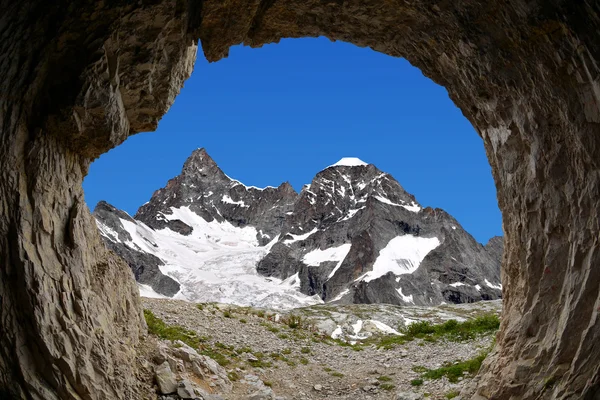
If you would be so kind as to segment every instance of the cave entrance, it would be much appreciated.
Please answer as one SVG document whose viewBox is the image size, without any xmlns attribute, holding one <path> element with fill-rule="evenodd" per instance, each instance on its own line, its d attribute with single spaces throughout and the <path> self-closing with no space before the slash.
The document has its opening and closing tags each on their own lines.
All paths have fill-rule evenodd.
<svg viewBox="0 0 600 400">
<path fill-rule="evenodd" d="M 243 207 L 263 208 L 236 191 L 221 194 L 220 183 L 208 183 L 193 177 L 166 182 L 182 173 L 181 167 L 197 148 L 203 147 L 221 170 L 211 170 L 217 182 L 221 171 L 246 185 L 272 188 L 289 181 L 298 194 L 320 172 L 343 157 L 356 156 L 395 178 L 408 193 L 415 195 L 420 206 L 444 209 L 432 221 L 424 213 L 417 217 L 391 204 L 385 212 L 369 202 L 368 210 L 378 210 L 371 223 L 387 233 L 372 235 L 375 256 L 394 236 L 407 233 L 386 220 L 422 225 L 425 236 L 439 237 L 444 244 L 437 250 L 442 258 L 423 267 L 420 275 L 403 281 L 405 297 L 396 296 L 398 282 L 377 281 L 369 287 L 387 287 L 380 298 L 365 286 L 357 290 L 355 302 L 402 302 L 410 297 L 413 304 L 424 306 L 444 302 L 468 302 L 498 298 L 500 250 L 490 253 L 471 238 L 485 246 L 491 238 L 503 234 L 493 181 L 481 139 L 444 90 L 405 60 L 342 42 L 333 42 L 325 38 L 288 39 L 256 49 L 240 46 L 231 48 L 229 58 L 210 64 L 201 56 L 197 59 L 194 71 L 155 132 L 135 135 L 94 162 L 83 184 L 91 211 L 101 199 L 133 216 L 148 201 L 155 217 L 157 212 L 171 213 L 171 208 L 192 207 L 207 221 L 221 218 L 242 228 L 250 217 L 255 219 L 247 224 L 271 239 L 281 232 L 274 226 L 294 212 L 284 212 L 265 226 Z M 141 234 L 118 223 L 104 203 L 95 214 L 108 246 L 127 260 L 146 296 L 172 296 L 198 302 L 235 302 L 242 306 L 254 296 L 264 298 L 263 290 L 271 290 L 275 299 L 285 296 L 266 282 L 264 289 L 242 283 L 250 278 L 241 260 L 230 276 L 218 268 L 221 253 L 197 255 L 195 262 L 148 249 L 120 249 L 123 238 Z M 351 256 L 334 280 L 324 275 L 330 264 L 307 267 L 301 274 L 303 300 L 296 305 L 312 304 L 314 295 L 327 302 L 343 294 L 353 297 L 346 287 L 360 276 L 350 276 L 353 266 L 363 265 Z M 352 220 L 352 228 L 325 223 L 318 228 L 330 232 L 341 228 L 344 236 L 357 237 L 367 229 L 358 227 L 367 198 L 394 198 L 401 193 L 369 186 L 360 196 L 363 202 L 337 198 L 338 210 L 328 210 L 326 204 L 314 206 L 333 220 Z M 267 268 L 258 270 L 272 279 L 288 280 L 298 268 L 281 266 L 280 272 Z M 168 187 L 172 197 L 191 199 L 181 202 L 169 198 L 151 199 L 156 190 Z M 285 223 L 286 229 L 312 229 L 311 220 Z M 234 211 L 226 207 L 215 214 L 212 210 L 223 206 L 220 197 L 243 205 Z M 152 235 L 130 240 L 134 243 L 155 242 L 161 247 L 164 243 Z M 365 171 L 345 193 L 350 196 L 361 189 L 358 180 L 371 173 Z M 140 221 L 158 229 L 155 221 L 141 209 Z M 248 295 L 224 295 L 233 284 Z M 331 237 L 317 248 L 333 248 L 336 239 Z M 159 257 L 166 265 L 152 257 L 147 259 L 146 251 Z M 121 240 L 105 232 L 122 232 Z M 248 264 L 256 263 L 256 257 L 248 253 Z M 261 236 L 258 241 L 265 247 L 270 241 Z M 190 241 L 189 246 L 199 246 L 201 239 Z M 197 187 L 193 192 L 179 185 Z M 316 245 L 303 243 L 304 250 Z M 202 281 L 203 272 L 212 279 Z M 168 206 L 154 205 L 167 200 Z"/>
<path fill-rule="evenodd" d="M 600 280 L 598 234 L 599 141 L 600 5 L 596 2 L 489 2 L 470 0 L 460 2 L 319 0 L 212 1 L 94 2 L 51 2 L 31 0 L 4 5 L 0 18 L 4 40 L 0 44 L 0 107 L 2 142 L 0 149 L 0 295 L 3 327 L 0 331 L 0 393 L 10 392 L 15 398 L 136 398 L 135 353 L 122 343 L 136 344 L 144 328 L 138 296 L 124 265 L 103 249 L 84 201 L 81 185 L 91 161 L 138 132 L 153 130 L 189 75 L 198 39 L 209 62 L 226 57 L 230 47 L 242 43 L 255 47 L 289 38 L 324 36 L 406 59 L 443 87 L 483 139 L 497 189 L 506 241 L 503 263 L 504 310 L 496 350 L 484 364 L 477 390 L 480 399 L 596 399 L 600 390 L 599 340 Z"/>
</svg>

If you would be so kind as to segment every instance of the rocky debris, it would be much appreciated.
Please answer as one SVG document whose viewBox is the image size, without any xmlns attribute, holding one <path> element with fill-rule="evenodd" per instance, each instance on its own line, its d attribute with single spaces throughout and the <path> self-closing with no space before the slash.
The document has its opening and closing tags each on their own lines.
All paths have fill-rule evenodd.
<svg viewBox="0 0 600 400">
<path fill-rule="evenodd" d="M 178 397 L 170 397 L 174 399 L 195 399 L 201 397 L 205 399 L 211 398 L 216 400 L 215 393 L 206 392 L 206 387 L 223 394 L 231 391 L 232 385 L 225 370 L 214 360 L 207 356 L 198 354 L 197 350 L 178 340 L 172 343 L 164 341 L 158 342 L 152 356 L 152 361 L 158 364 L 155 368 L 155 380 L 160 394 L 169 395 L 176 393 Z M 199 386 L 195 382 L 204 382 L 205 387 Z"/>
<path fill-rule="evenodd" d="M 184 380 L 180 381 L 177 388 L 177 392 L 178 396 L 182 399 L 193 399 L 198 397 L 194 388 L 190 381 L 184 379 Z"/>
<path fill-rule="evenodd" d="M 143 299 L 144 306 L 170 325 L 178 325 L 194 331 L 206 340 L 203 344 L 211 353 L 219 354 L 232 383 L 232 390 L 222 395 L 228 399 L 266 398 L 271 399 L 284 397 L 289 400 L 333 399 L 338 400 L 395 399 L 395 392 L 431 393 L 429 399 L 443 400 L 448 392 L 459 390 L 474 378 L 467 375 L 457 383 L 451 383 L 445 378 L 437 380 L 426 380 L 416 390 L 410 382 L 420 377 L 420 373 L 413 371 L 415 367 L 438 368 L 447 362 L 470 359 L 490 346 L 493 337 L 485 336 L 464 342 L 431 342 L 418 340 L 388 349 L 380 348 L 374 345 L 354 347 L 330 340 L 324 340 L 329 331 L 320 331 L 314 321 L 327 319 L 352 321 L 385 319 L 386 323 L 395 327 L 404 320 L 404 316 L 412 320 L 424 320 L 439 323 L 452 318 L 460 320 L 491 312 L 499 312 L 500 301 L 485 302 L 437 307 L 412 307 L 403 314 L 403 307 L 387 305 L 343 305 L 339 311 L 339 316 L 333 315 L 335 306 L 316 306 L 290 311 L 301 318 L 300 328 L 290 328 L 287 324 L 289 314 L 280 311 L 213 304 L 194 305 L 186 302 L 160 299 Z M 173 351 L 183 349 L 178 356 L 185 361 L 187 350 L 176 341 Z M 339 337 L 353 343 L 351 337 Z M 385 332 L 379 331 L 378 335 L 384 336 Z"/>
<path fill-rule="evenodd" d="M 423 399 L 423 395 L 421 394 L 416 393 L 412 392 L 398 392 L 396 395 L 396 400 L 419 400 Z"/>
<path fill-rule="evenodd" d="M 171 370 L 170 363 L 166 361 L 161 364 L 155 368 L 155 377 L 158 387 L 160 394 L 171 394 L 177 391 L 178 384 L 175 375 Z"/>
</svg>

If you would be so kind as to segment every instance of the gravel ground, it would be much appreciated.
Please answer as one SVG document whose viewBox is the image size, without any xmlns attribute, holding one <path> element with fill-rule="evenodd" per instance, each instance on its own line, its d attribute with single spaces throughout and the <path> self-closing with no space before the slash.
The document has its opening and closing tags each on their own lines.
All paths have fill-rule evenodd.
<svg viewBox="0 0 600 400">
<path fill-rule="evenodd" d="M 275 323 L 275 312 L 264 311 L 264 316 L 259 310 L 219 304 L 204 304 L 200 310 L 195 304 L 180 301 L 143 298 L 144 307 L 169 324 L 176 324 L 197 332 L 199 336 L 204 336 L 208 345 L 216 351 L 222 350 L 230 362 L 225 368 L 235 377 L 233 392 L 220 395 L 225 399 L 243 399 L 255 390 L 257 378 L 272 388 L 275 395 L 287 399 L 397 399 L 397 392 L 413 392 L 429 399 L 445 399 L 448 393 L 460 390 L 471 378 L 467 376 L 455 385 L 445 378 L 434 380 L 425 380 L 421 386 L 412 386 L 410 381 L 420 378 L 420 374 L 413 371 L 414 367 L 438 368 L 445 362 L 472 358 L 491 345 L 493 336 L 484 336 L 468 342 L 430 342 L 417 340 L 389 349 L 378 348 L 374 345 L 366 346 L 360 351 L 327 340 L 323 341 L 308 328 L 291 328 L 280 321 Z M 266 355 L 259 361 L 252 361 L 253 356 L 248 354 L 258 352 Z M 362 316 L 370 309 L 361 304 L 360 310 Z M 373 315 L 379 311 L 376 305 L 372 305 Z M 223 348 L 236 349 L 227 351 Z"/>
</svg>

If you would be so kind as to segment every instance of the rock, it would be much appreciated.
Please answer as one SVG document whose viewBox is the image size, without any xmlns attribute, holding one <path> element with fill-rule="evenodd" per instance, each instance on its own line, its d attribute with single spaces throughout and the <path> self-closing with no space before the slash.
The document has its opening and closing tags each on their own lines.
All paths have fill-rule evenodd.
<svg viewBox="0 0 600 400">
<path fill-rule="evenodd" d="M 319 392 L 323 390 L 323 389 L 322 385 L 318 384 L 317 384 L 313 386 L 314 390 Z"/>
<path fill-rule="evenodd" d="M 420 400 L 424 398 L 421 394 L 412 392 L 397 392 L 396 395 L 396 400 Z"/>
<path fill-rule="evenodd" d="M 502 282 L 507 301 L 496 348 L 482 366 L 475 391 L 499 398 L 538 399 L 538 383 L 562 373 L 552 390 L 541 395 L 557 399 L 595 397 L 600 389 L 595 360 L 600 358 L 597 306 L 600 302 L 597 282 L 598 248 L 599 126 L 598 90 L 600 23 L 597 2 L 522 0 L 492 4 L 484 1 L 438 2 L 435 12 L 429 2 L 355 2 L 332 1 L 278 2 L 178 2 L 163 0 L 146 3 L 73 1 L 68 7 L 52 7 L 38 0 L 3 8 L 0 71 L 0 252 L 0 288 L 3 326 L 0 335 L 0 388 L 8 398 L 89 397 L 93 399 L 139 399 L 135 348 L 145 329 L 139 297 L 129 266 L 103 245 L 85 203 L 81 185 L 92 161 L 137 132 L 154 130 L 192 70 L 199 39 L 206 59 L 213 62 L 227 56 L 229 47 L 242 43 L 256 47 L 288 37 L 322 36 L 372 48 L 389 56 L 403 57 L 444 88 L 482 138 L 496 184 L 505 235 Z M 382 286 L 363 285 L 350 295 L 368 300 Z M 367 235 L 357 237 L 357 247 L 374 253 Z M 448 298 L 464 298 L 474 293 L 447 291 Z M 61 382 L 71 382 L 77 374 L 77 382 L 68 388 L 58 387 Z M 402 285 L 403 296 L 417 295 Z"/>
<path fill-rule="evenodd" d="M 185 379 L 180 382 L 179 383 L 177 387 L 177 395 L 183 399 L 194 399 L 197 397 L 195 393 L 195 389 L 192 383 L 188 380 Z"/>
<path fill-rule="evenodd" d="M 171 370 L 168 362 L 165 361 L 160 365 L 155 368 L 155 379 L 157 383 L 160 393 L 165 394 L 170 394 L 176 392 L 178 387 L 177 382 L 175 375 Z"/>
<path fill-rule="evenodd" d="M 252 393 L 252 394 L 246 397 L 246 400 L 274 400 L 274 395 L 272 389 L 268 388 L 264 388 Z"/>
</svg>

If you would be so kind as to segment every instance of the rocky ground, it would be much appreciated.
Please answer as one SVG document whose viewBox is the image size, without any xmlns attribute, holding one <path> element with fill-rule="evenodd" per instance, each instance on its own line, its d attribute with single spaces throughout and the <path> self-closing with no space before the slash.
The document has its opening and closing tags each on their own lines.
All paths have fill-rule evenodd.
<svg viewBox="0 0 600 400">
<path fill-rule="evenodd" d="M 437 323 L 450 319 L 463 320 L 485 313 L 498 313 L 501 305 L 499 301 L 478 303 L 469 305 L 430 307 L 401 307 L 381 305 L 317 306 L 292 311 L 288 314 L 278 314 L 273 311 L 210 303 L 199 305 L 180 301 L 156 299 L 143 299 L 144 308 L 170 326 L 180 326 L 188 330 L 199 344 L 200 353 L 209 356 L 219 362 L 223 368 L 210 364 L 210 359 L 186 353 L 187 346 L 180 342 L 174 344 L 150 335 L 146 340 L 148 362 L 145 368 L 156 369 L 157 364 L 169 363 L 181 382 L 183 375 L 190 377 L 191 383 L 201 388 L 195 398 L 214 399 L 399 399 L 446 399 L 457 395 L 463 385 L 473 378 L 467 373 L 454 384 L 446 378 L 421 380 L 423 368 L 436 369 L 449 362 L 471 359 L 491 347 L 494 334 L 483 335 L 467 341 L 429 340 L 418 339 L 404 343 L 380 347 L 379 337 L 384 337 L 384 333 L 379 330 L 398 329 L 414 320 L 427 320 Z M 185 370 L 204 370 L 196 374 L 185 375 Z M 162 355 L 157 355 L 156 346 L 161 347 Z M 359 340 L 374 333 L 372 338 Z M 163 396 L 164 400 L 178 397 Z M 332 335 L 340 339 L 331 340 Z"/>
</svg>

